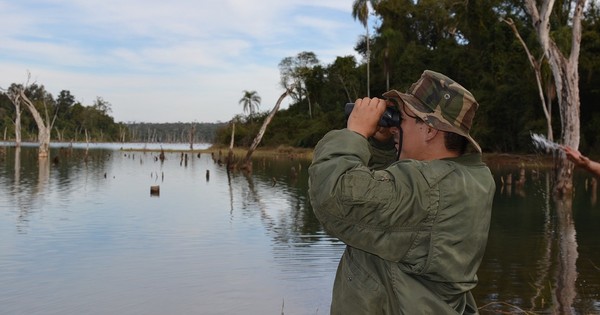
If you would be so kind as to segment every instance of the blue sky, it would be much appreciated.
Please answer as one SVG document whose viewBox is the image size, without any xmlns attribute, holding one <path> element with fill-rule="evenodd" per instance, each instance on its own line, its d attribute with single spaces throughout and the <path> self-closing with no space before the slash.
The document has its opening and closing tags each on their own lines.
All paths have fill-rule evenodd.
<svg viewBox="0 0 600 315">
<path fill-rule="evenodd" d="M 32 81 L 45 86 L 55 97 L 62 90 L 67 90 L 85 105 L 91 105 L 98 96 L 111 103 L 114 120 L 125 122 L 208 122 L 227 121 L 243 111 L 239 102 L 244 90 L 256 90 L 262 99 L 261 111 L 270 110 L 283 90 L 280 86 L 278 64 L 284 58 L 305 51 L 313 51 L 323 65 L 329 64 L 338 56 L 353 55 L 362 62 L 352 47 L 365 32 L 363 26 L 351 16 L 352 1 L 344 0 L 113 0 L 30 0 L 0 1 L 0 86 L 5 89 L 13 83 L 26 83 L 28 71 Z"/>
</svg>

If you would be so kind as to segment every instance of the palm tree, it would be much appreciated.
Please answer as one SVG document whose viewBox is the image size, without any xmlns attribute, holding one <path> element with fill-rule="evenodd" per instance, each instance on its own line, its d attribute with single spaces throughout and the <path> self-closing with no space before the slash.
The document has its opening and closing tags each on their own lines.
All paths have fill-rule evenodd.
<svg viewBox="0 0 600 315">
<path fill-rule="evenodd" d="M 358 19 L 362 23 L 366 30 L 366 38 L 367 50 L 366 54 L 367 64 L 367 96 L 370 97 L 370 55 L 369 32 L 368 22 L 369 14 L 369 9 L 368 4 L 369 2 L 374 9 L 381 0 L 355 0 L 353 4 L 352 16 L 355 20 Z"/>
<path fill-rule="evenodd" d="M 248 112 L 251 117 L 258 109 L 261 102 L 261 98 L 256 91 L 251 91 L 243 90 L 244 96 L 239 100 L 239 104 L 243 104 L 243 109 L 244 113 Z"/>
</svg>

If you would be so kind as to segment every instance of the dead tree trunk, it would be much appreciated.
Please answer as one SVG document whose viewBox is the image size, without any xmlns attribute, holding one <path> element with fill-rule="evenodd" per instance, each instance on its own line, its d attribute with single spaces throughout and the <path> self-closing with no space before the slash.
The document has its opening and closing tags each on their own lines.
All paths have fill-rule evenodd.
<svg viewBox="0 0 600 315">
<path fill-rule="evenodd" d="M 12 88 L 12 87 L 8 89 L 6 94 L 13 104 L 15 108 L 15 118 L 13 122 L 15 129 L 15 146 L 20 147 L 22 141 L 21 134 L 21 118 L 22 110 L 20 97 L 18 88 Z"/>
<path fill-rule="evenodd" d="M 285 97 L 289 95 L 290 91 L 286 90 L 279 98 L 274 107 L 270 113 L 266 118 L 261 128 L 255 138 L 247 153 L 245 159 L 241 162 L 243 163 L 242 168 L 252 172 L 252 166 L 251 157 L 254 151 L 260 143 L 269 123 L 270 123 L 279 108 L 281 103 Z"/>
<path fill-rule="evenodd" d="M 308 102 L 309 112 L 309 118 L 312 119 L 312 106 L 310 98 L 310 95 L 308 91 L 308 88 L 306 88 L 306 98 Z M 306 84 L 305 85 L 306 87 Z"/>
<path fill-rule="evenodd" d="M 195 129 L 195 125 L 196 124 L 192 123 L 190 131 L 189 139 L 190 143 L 190 150 L 193 150 L 194 139 Z"/>
<path fill-rule="evenodd" d="M 121 124 L 119 124 L 119 130 L 120 140 L 123 144 L 125 142 L 126 134 L 127 129 Z"/>
<path fill-rule="evenodd" d="M 227 158 L 226 163 L 227 170 L 231 169 L 233 166 L 233 151 L 235 132 L 235 120 L 233 120 L 232 123 L 232 131 L 229 149 Z"/>
<path fill-rule="evenodd" d="M 38 158 L 47 158 L 49 154 L 49 148 L 51 132 L 52 126 L 54 121 L 51 122 L 46 111 L 46 122 L 42 117 L 39 112 L 29 98 L 25 94 L 25 89 L 26 88 L 22 87 L 17 90 L 16 102 L 23 102 L 26 106 L 29 111 L 32 115 L 37 125 L 38 129 L 38 139 L 39 145 Z"/>
<path fill-rule="evenodd" d="M 550 65 L 555 83 L 561 121 L 561 142 L 565 145 L 578 149 L 580 138 L 580 107 L 578 61 L 580 52 L 581 32 L 581 21 L 585 0 L 576 0 L 572 21 L 572 38 L 570 55 L 567 57 L 563 55 L 556 43 L 550 36 L 550 19 L 555 0 L 543 0 L 538 9 L 537 0 L 525 0 L 525 7 L 532 20 L 532 24 L 538 36 L 538 40 Z M 556 162 L 556 181 L 555 192 L 562 194 L 573 191 L 573 164 L 567 160 L 566 155 L 561 152 Z"/>
<path fill-rule="evenodd" d="M 22 110 L 20 107 L 20 105 L 18 106 L 15 105 L 15 112 L 16 112 L 14 124 L 15 126 L 15 144 L 18 148 L 20 146 L 22 141 L 21 136 L 21 118 Z"/>
</svg>

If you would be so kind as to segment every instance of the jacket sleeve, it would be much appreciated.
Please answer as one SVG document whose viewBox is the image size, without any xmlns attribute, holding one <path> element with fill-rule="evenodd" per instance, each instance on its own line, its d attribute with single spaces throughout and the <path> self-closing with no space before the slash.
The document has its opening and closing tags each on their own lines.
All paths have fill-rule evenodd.
<svg viewBox="0 0 600 315">
<path fill-rule="evenodd" d="M 422 177 L 416 168 L 406 168 L 409 173 L 411 169 L 416 173 L 398 177 L 385 170 L 373 171 L 366 166 L 371 157 L 368 141 L 363 136 L 346 129 L 329 132 L 316 146 L 312 163 L 309 169 L 309 194 L 314 213 L 327 231 L 349 245 L 374 254 L 388 260 L 399 261 L 404 257 L 421 232 L 416 228 L 429 218 L 426 212 L 416 210 L 426 208 L 425 201 L 406 193 L 406 198 L 399 195 L 404 191 L 409 191 L 411 187 L 421 184 L 412 182 Z"/>
</svg>

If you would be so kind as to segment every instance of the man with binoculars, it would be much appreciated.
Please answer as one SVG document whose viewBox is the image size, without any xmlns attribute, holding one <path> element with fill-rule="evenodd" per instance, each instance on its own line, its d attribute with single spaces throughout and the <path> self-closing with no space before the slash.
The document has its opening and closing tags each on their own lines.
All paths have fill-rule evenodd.
<svg viewBox="0 0 600 315">
<path fill-rule="evenodd" d="M 478 280 L 476 275 L 486 247 L 495 185 L 491 172 L 481 159 L 481 149 L 469 133 L 478 104 L 470 92 L 443 74 L 426 70 L 405 94 L 392 90 L 383 94 L 384 99 L 366 98 L 356 100 L 348 118 L 347 128 L 330 132 L 317 144 L 309 171 L 309 193 L 314 212 L 327 231 L 344 242 L 347 246 L 339 264 L 334 284 L 331 308 L 331 314 L 474 314 L 479 313 L 471 292 Z M 398 113 L 397 125 L 387 126 L 382 115 L 394 116 L 394 110 Z M 468 152 L 469 143 L 474 152 Z"/>
</svg>

